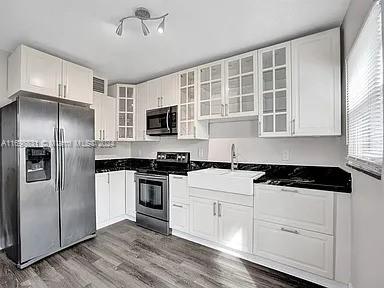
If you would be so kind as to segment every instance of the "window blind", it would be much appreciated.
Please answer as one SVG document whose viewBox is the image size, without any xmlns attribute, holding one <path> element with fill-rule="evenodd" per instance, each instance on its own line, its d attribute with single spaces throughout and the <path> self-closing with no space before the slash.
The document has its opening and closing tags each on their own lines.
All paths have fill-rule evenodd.
<svg viewBox="0 0 384 288">
<path fill-rule="evenodd" d="M 376 0 L 359 34 L 354 43 L 346 60 L 347 100 L 347 139 L 348 151 L 347 164 L 358 169 L 365 171 L 377 177 L 381 177 L 381 172 L 383 164 L 383 60 L 381 2 Z"/>
</svg>

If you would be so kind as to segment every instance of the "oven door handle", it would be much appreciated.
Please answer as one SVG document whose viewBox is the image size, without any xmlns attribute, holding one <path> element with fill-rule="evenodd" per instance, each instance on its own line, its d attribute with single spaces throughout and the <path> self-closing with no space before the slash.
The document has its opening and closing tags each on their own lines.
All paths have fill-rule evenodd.
<svg viewBox="0 0 384 288">
<path fill-rule="evenodd" d="M 169 124 L 169 120 L 170 110 L 167 110 L 166 119 L 166 123 L 168 131 L 170 131 L 171 130 Z"/>
<path fill-rule="evenodd" d="M 151 174 L 136 173 L 136 179 L 141 179 L 148 180 L 155 179 L 167 181 L 168 180 L 168 176 L 163 176 Z"/>
</svg>

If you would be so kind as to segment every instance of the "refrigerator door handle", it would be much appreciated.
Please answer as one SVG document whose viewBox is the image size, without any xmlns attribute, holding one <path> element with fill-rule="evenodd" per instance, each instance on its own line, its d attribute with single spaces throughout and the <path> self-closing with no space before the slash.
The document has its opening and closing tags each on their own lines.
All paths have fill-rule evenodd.
<svg viewBox="0 0 384 288">
<path fill-rule="evenodd" d="M 65 144 L 64 129 L 61 128 L 60 131 L 60 153 L 60 186 L 62 192 L 64 190 L 65 180 Z"/>
<path fill-rule="evenodd" d="M 59 180 L 60 176 L 59 157 L 59 130 L 58 128 L 54 128 L 54 136 L 55 162 L 55 188 L 56 192 L 59 192 Z"/>
</svg>

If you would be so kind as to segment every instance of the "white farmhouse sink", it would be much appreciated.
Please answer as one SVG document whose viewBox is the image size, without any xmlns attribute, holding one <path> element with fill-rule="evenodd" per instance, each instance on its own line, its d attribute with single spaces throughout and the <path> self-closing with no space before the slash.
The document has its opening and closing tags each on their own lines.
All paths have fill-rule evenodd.
<svg viewBox="0 0 384 288">
<path fill-rule="evenodd" d="M 191 187 L 210 190 L 214 190 L 223 192 L 246 195 L 253 195 L 253 180 L 259 178 L 266 173 L 261 171 L 256 171 L 236 170 L 232 171 L 228 169 L 223 169 L 209 168 L 206 169 L 188 172 L 188 186 Z"/>
</svg>

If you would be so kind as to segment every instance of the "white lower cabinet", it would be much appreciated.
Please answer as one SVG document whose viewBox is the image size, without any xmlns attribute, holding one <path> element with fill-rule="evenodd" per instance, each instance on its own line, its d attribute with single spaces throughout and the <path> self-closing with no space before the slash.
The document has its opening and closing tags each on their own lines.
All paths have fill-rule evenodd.
<svg viewBox="0 0 384 288">
<path fill-rule="evenodd" d="M 195 236 L 208 240 L 216 242 L 218 233 L 217 229 L 218 225 L 217 212 L 217 201 L 213 200 L 194 197 L 190 197 L 190 233 Z"/>
<path fill-rule="evenodd" d="M 187 233 L 189 232 L 189 205 L 186 204 L 173 202 L 172 204 L 171 202 L 170 213 L 170 228 L 174 229 L 175 230 Z"/>
<path fill-rule="evenodd" d="M 125 183 L 126 202 L 125 207 L 126 211 L 125 212 L 129 219 L 134 220 L 136 219 L 136 197 L 135 176 L 135 171 L 126 170 L 125 173 L 126 180 Z"/>
<path fill-rule="evenodd" d="M 208 240 L 216 242 L 232 249 L 235 249 L 244 252 L 252 252 L 253 215 L 253 208 L 236 204 L 222 202 L 214 200 L 195 197 L 190 197 L 190 233 L 195 236 Z"/>
<path fill-rule="evenodd" d="M 104 227 L 113 223 L 125 217 L 125 171 L 115 171 L 113 172 L 103 173 L 99 173 L 95 175 L 96 187 L 96 223 L 97 229 Z"/>
<path fill-rule="evenodd" d="M 218 213 L 219 229 L 218 242 L 230 248 L 250 253 L 252 252 L 253 215 L 253 211 L 252 207 L 250 207 L 234 204 L 219 202 L 218 205 Z"/>
<path fill-rule="evenodd" d="M 294 267 L 323 276 L 329 278 L 333 278 L 333 236 L 282 225 L 255 220 L 254 229 L 254 254 Z"/>
</svg>

